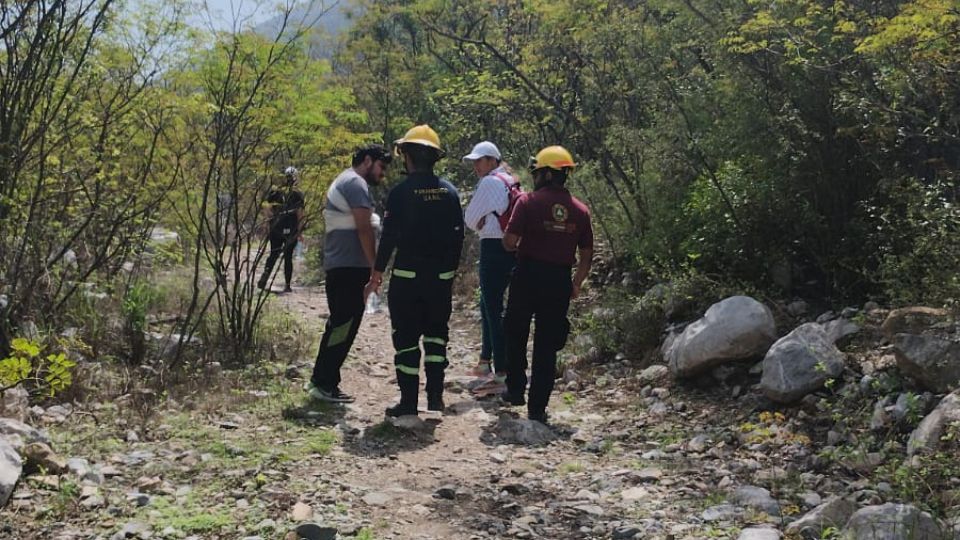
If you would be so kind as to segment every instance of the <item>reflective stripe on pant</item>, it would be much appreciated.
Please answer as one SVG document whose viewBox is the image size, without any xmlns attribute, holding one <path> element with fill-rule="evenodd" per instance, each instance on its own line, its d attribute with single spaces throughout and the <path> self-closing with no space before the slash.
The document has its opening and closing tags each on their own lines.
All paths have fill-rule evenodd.
<svg viewBox="0 0 960 540">
<path fill-rule="evenodd" d="M 510 293 L 504 323 L 506 339 L 507 371 L 506 382 L 510 395 L 523 396 L 527 385 L 527 348 L 531 320 L 535 319 L 534 338 L 528 410 L 538 414 L 545 411 L 554 386 L 557 352 L 564 347 L 569 331 L 567 316 L 572 286 L 570 268 L 552 264 L 519 260 L 510 287 Z"/>
<path fill-rule="evenodd" d="M 448 339 L 448 323 L 451 311 L 452 280 L 429 274 L 394 271 L 388 290 L 388 299 L 393 342 L 396 353 L 394 359 L 398 382 L 401 392 L 401 401 L 409 404 L 416 403 L 419 380 L 419 367 L 421 355 L 420 341 L 423 337 L 424 370 L 427 378 L 427 395 L 442 393 L 445 367 L 449 364 L 446 357 L 446 347 Z"/>
<path fill-rule="evenodd" d="M 332 390 L 338 387 L 341 380 L 340 369 L 347 356 L 356 336 L 364 314 L 363 290 L 369 278 L 369 268 L 335 268 L 327 270 L 325 288 L 330 315 L 327 321 L 313 371 L 312 382 L 318 387 L 328 390 Z"/>
</svg>

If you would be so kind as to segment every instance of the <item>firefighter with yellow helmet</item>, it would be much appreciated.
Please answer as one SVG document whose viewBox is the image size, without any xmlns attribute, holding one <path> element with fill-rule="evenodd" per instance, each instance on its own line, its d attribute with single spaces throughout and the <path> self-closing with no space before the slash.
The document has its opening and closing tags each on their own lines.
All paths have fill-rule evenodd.
<svg viewBox="0 0 960 540">
<path fill-rule="evenodd" d="M 422 344 L 428 411 L 442 411 L 444 374 L 447 364 L 448 321 L 451 313 L 452 283 L 459 265 L 464 235 L 464 224 L 459 195 L 453 185 L 434 174 L 434 165 L 443 155 L 439 136 L 426 124 L 413 127 L 402 138 L 395 141 L 395 150 L 406 167 L 407 177 L 390 191 L 385 208 L 382 234 L 374 266 L 365 290 L 365 297 L 378 290 L 390 259 L 394 256 L 388 298 L 395 353 L 394 360 L 401 401 L 385 411 L 390 416 L 416 415 L 418 411 L 419 377 Z"/>
<path fill-rule="evenodd" d="M 524 195 L 517 203 L 503 238 L 504 248 L 517 253 L 517 262 L 512 279 L 504 323 L 507 365 L 506 392 L 502 399 L 510 405 L 527 405 L 529 418 L 543 423 L 547 421 L 546 409 L 554 384 L 557 354 L 565 345 L 569 331 L 568 310 L 571 299 L 577 297 L 589 272 L 593 253 L 593 234 L 589 208 L 566 190 L 565 183 L 576 165 L 570 153 L 560 145 L 543 148 L 531 162 L 530 167 L 534 182 L 534 191 Z M 532 318 L 535 322 L 529 398 L 525 399 L 527 384 L 527 346 Z M 571 279 L 573 265 L 577 267 Z"/>
</svg>

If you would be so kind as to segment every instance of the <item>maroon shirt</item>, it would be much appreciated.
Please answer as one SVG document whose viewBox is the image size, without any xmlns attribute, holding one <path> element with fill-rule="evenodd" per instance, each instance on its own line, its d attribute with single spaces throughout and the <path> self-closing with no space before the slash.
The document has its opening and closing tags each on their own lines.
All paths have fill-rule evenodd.
<svg viewBox="0 0 960 540">
<path fill-rule="evenodd" d="M 587 206 L 571 195 L 567 189 L 553 186 L 548 186 L 523 195 L 517 202 L 505 232 L 521 236 L 518 252 L 518 258 L 569 266 L 573 266 L 576 261 L 575 255 L 577 248 L 586 249 L 593 249 L 593 234 L 589 210 Z"/>
</svg>

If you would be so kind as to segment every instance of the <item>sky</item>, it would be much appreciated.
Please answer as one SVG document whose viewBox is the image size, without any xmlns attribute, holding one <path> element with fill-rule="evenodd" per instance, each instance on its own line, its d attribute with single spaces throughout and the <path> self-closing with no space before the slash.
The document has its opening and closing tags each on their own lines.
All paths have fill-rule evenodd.
<svg viewBox="0 0 960 540">
<path fill-rule="evenodd" d="M 210 13 L 209 17 L 203 10 L 197 10 L 196 14 L 191 17 L 193 23 L 203 27 L 212 24 L 217 30 L 226 30 L 231 28 L 235 20 L 243 21 L 242 26 L 256 25 L 276 15 L 276 2 L 257 0 L 200 0 L 206 2 Z M 155 0 L 141 0 L 145 1 L 157 1 Z"/>
</svg>

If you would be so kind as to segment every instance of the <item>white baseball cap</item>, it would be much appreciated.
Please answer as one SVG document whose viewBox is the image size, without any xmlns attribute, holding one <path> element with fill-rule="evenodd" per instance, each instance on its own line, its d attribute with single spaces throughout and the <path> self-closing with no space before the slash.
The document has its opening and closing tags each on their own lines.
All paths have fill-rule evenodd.
<svg viewBox="0 0 960 540">
<path fill-rule="evenodd" d="M 497 160 L 501 160 L 501 154 L 497 147 L 494 143 L 487 141 L 482 141 L 474 146 L 471 152 L 462 158 L 463 162 L 468 163 L 479 159 L 483 157 L 491 157 Z"/>
</svg>

